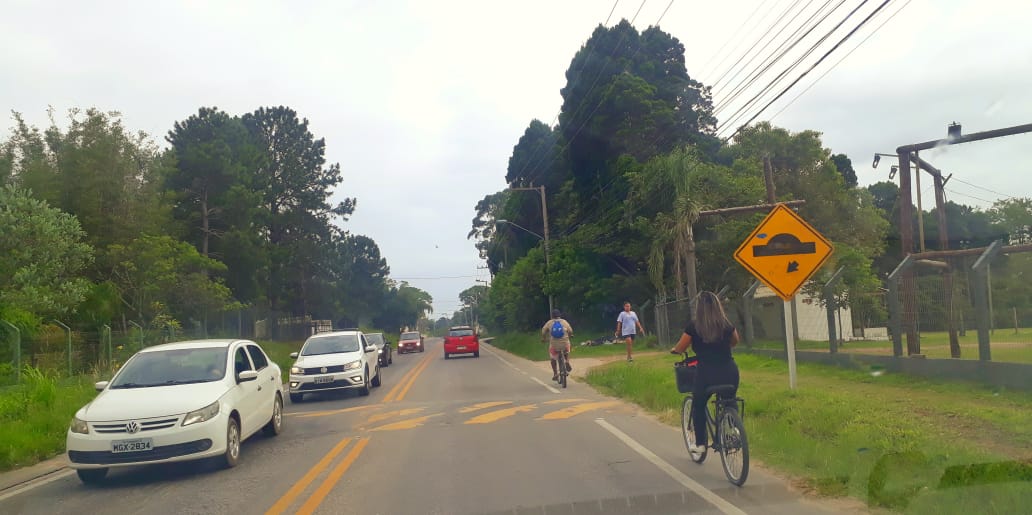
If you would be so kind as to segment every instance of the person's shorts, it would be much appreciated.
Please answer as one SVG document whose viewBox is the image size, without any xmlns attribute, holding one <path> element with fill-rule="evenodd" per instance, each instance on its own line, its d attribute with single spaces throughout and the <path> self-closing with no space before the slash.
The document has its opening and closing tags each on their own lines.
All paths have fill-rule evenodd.
<svg viewBox="0 0 1032 515">
<path fill-rule="evenodd" d="M 629 339 L 633 342 L 635 340 L 636 334 L 628 334 L 620 336 L 622 337 L 620 338 L 625 340 L 628 339 Z"/>
<path fill-rule="evenodd" d="M 549 349 L 550 359 L 554 360 L 558 358 L 558 349 L 555 348 L 550 345 L 549 344 Z M 569 351 L 570 353 L 571 346 L 570 344 L 567 344 L 565 349 L 568 355 Z"/>
</svg>

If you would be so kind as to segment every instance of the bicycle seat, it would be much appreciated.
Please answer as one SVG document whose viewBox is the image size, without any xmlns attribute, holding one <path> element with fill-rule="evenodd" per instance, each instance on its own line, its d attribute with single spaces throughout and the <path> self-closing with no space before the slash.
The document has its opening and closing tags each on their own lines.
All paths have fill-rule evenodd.
<svg viewBox="0 0 1032 515">
<path fill-rule="evenodd" d="M 735 393 L 737 388 L 733 385 L 724 385 L 716 385 L 708 387 L 706 391 L 708 395 L 709 394 L 715 394 L 721 398 L 729 397 L 733 397 Z"/>
</svg>

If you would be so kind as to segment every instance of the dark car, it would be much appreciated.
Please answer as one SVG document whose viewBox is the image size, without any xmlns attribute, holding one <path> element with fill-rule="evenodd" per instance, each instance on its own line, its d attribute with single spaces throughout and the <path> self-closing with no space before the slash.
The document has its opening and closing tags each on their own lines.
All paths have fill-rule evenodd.
<svg viewBox="0 0 1032 515">
<path fill-rule="evenodd" d="M 364 333 L 368 342 L 374 345 L 378 348 L 378 356 L 381 367 L 386 367 L 393 363 L 393 351 L 388 340 L 385 337 L 383 333 Z"/>
</svg>

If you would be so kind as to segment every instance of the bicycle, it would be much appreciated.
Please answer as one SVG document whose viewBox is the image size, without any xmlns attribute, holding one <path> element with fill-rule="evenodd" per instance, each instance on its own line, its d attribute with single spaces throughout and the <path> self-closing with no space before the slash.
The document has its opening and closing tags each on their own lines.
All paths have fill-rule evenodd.
<svg viewBox="0 0 1032 515">
<path fill-rule="evenodd" d="M 714 409 L 707 408 L 707 434 L 712 444 L 711 448 L 720 453 L 723 469 L 729 482 L 737 486 L 742 486 L 746 481 L 749 470 L 749 456 L 747 439 L 743 421 L 745 406 L 745 400 L 734 395 L 735 385 L 716 385 L 707 388 L 707 393 L 713 396 L 712 404 Z M 682 433 L 686 447 L 693 462 L 700 464 L 707 458 L 708 449 L 698 452 L 692 452 L 691 448 L 696 444 L 691 412 L 693 401 L 691 390 L 684 391 L 682 382 L 679 378 L 678 387 L 681 393 L 687 393 L 682 403 L 681 413 Z M 675 365 L 689 368 L 687 354 L 685 360 Z"/>
<path fill-rule="evenodd" d="M 559 376 L 559 383 L 563 388 L 567 388 L 567 378 L 569 373 L 567 364 L 568 356 L 568 351 L 563 350 L 556 353 L 557 355 L 557 364 Z"/>
</svg>

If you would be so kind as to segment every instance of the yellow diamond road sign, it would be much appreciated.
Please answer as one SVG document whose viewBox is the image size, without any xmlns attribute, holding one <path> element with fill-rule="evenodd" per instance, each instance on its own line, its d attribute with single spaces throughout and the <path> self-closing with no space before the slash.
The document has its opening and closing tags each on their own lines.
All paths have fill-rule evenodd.
<svg viewBox="0 0 1032 515">
<path fill-rule="evenodd" d="M 833 251 L 833 245 L 785 204 L 778 204 L 754 230 L 735 252 L 735 259 L 783 299 L 789 301 L 798 290 L 825 262 Z"/>
</svg>

